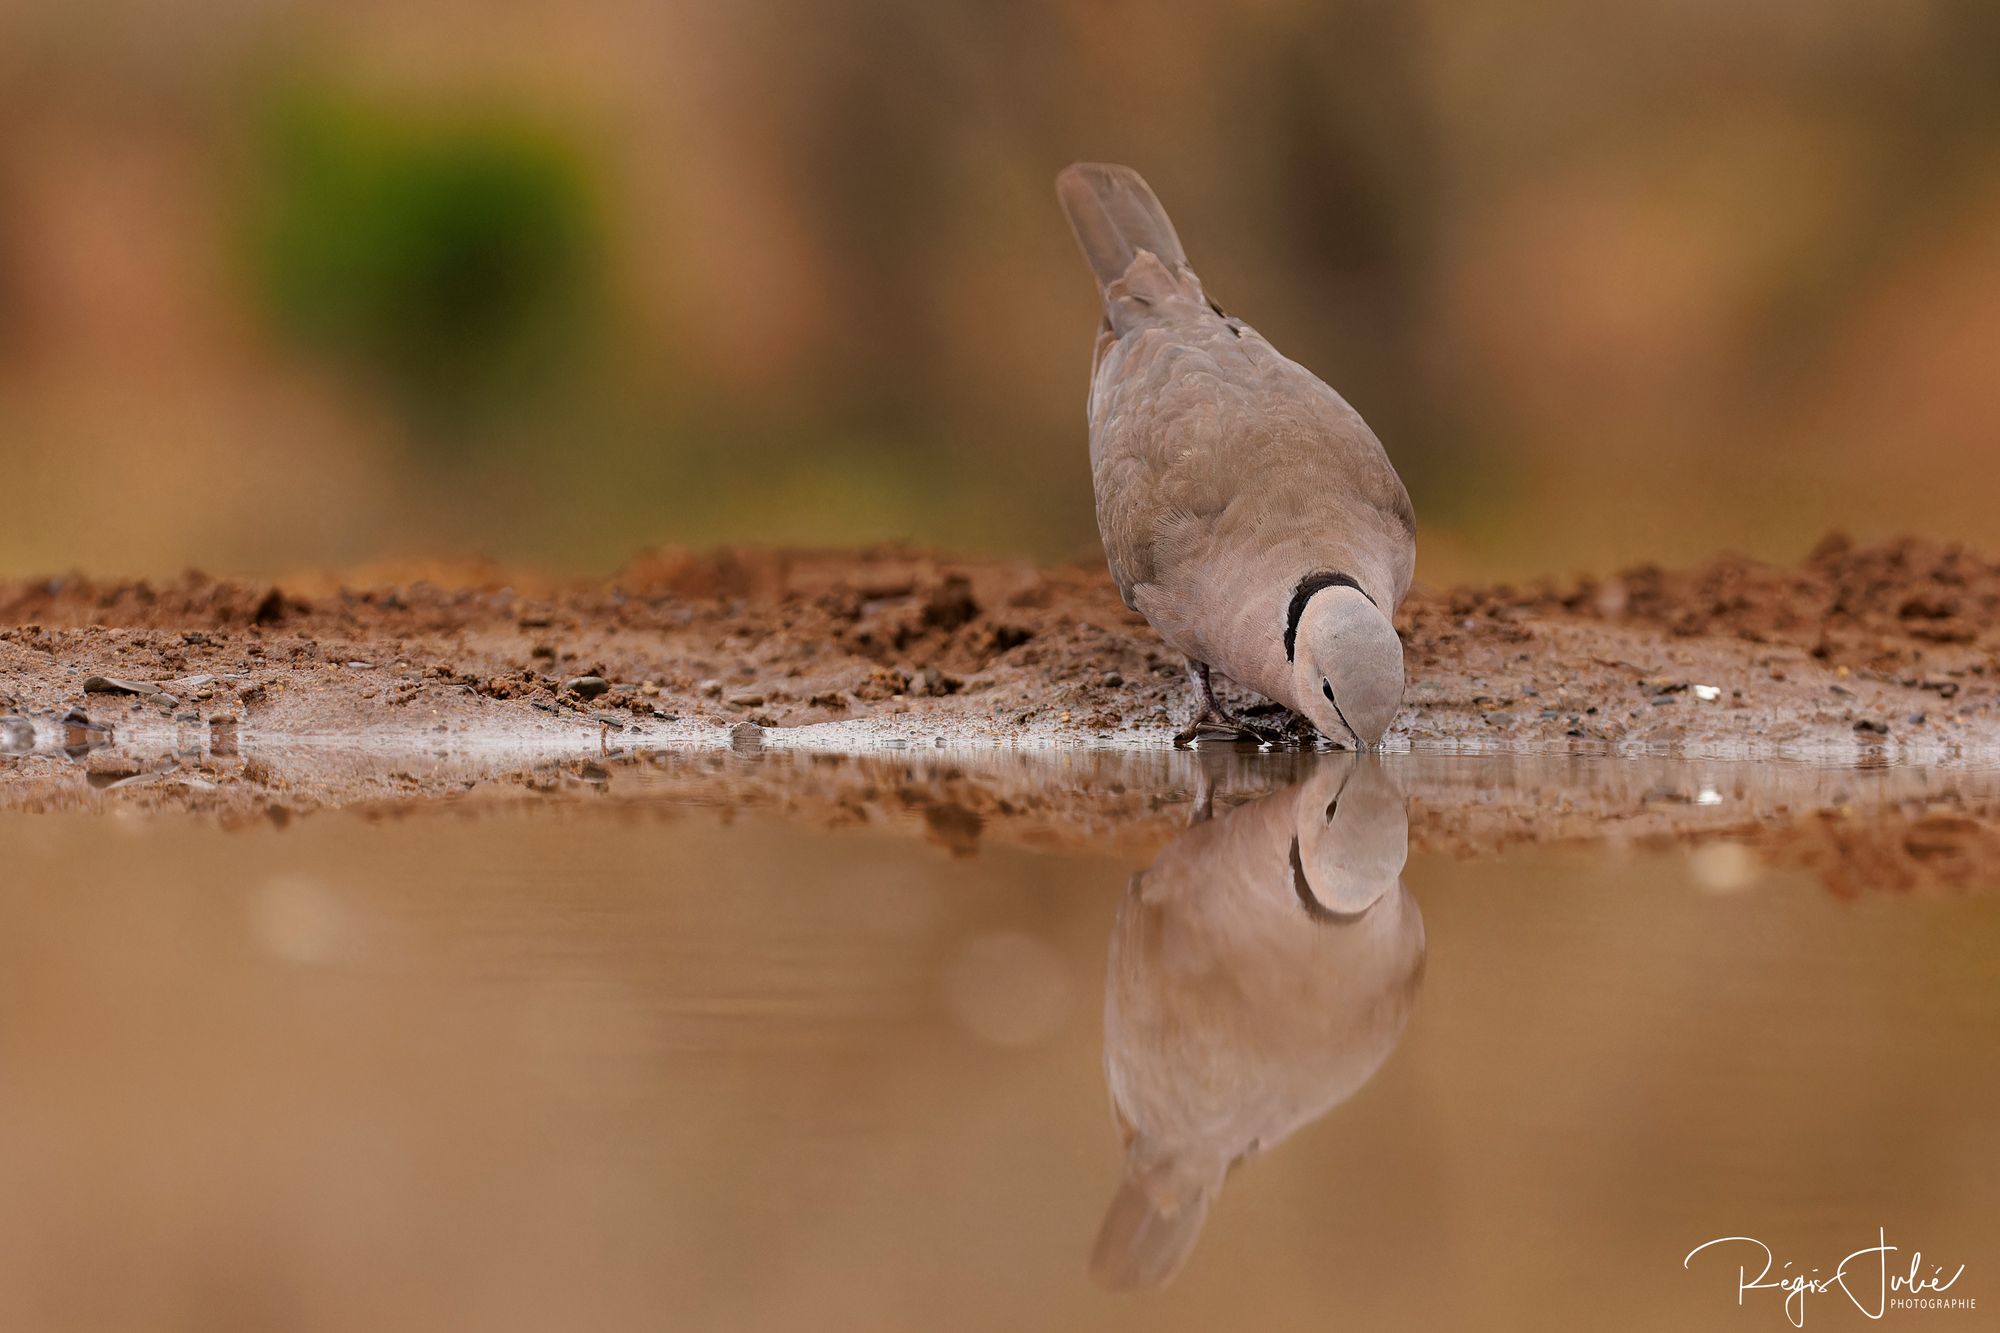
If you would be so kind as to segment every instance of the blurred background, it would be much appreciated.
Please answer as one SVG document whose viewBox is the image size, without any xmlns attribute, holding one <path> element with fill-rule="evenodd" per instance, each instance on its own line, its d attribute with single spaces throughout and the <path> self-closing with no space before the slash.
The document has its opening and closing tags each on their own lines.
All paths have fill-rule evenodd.
<svg viewBox="0 0 2000 1333">
<path fill-rule="evenodd" d="M 910 541 L 1048 557 L 1096 557 L 1082 416 L 1095 295 L 1052 197 L 1052 175 L 1072 158 L 1129 161 L 1152 179 L 1214 296 L 1343 390 L 1382 435 L 1417 501 L 1428 581 L 1695 559 L 1723 546 L 1789 560 L 1834 525 L 1868 538 L 1906 529 L 2000 547 L 2000 9 L 1983 0 L 1502 0 L 1498 3 L 969 3 L 965 0 L 576 0 L 564 5 L 499 0 L 0 0 L 0 572 L 268 573 L 457 551 L 592 572 L 652 543 Z"/>
</svg>

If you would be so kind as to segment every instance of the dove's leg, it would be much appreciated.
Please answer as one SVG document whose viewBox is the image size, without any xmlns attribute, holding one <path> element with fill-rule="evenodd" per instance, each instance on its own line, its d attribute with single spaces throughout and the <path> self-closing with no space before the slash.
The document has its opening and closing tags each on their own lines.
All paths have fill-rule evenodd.
<svg viewBox="0 0 2000 1333">
<path fill-rule="evenodd" d="M 1229 733 L 1231 739 L 1246 739 L 1261 744 L 1270 744 L 1273 738 L 1227 712 L 1214 696 L 1209 665 L 1190 658 L 1188 664 L 1190 680 L 1195 692 L 1198 705 L 1196 716 L 1173 740 L 1177 748 L 1187 748 L 1196 740 L 1204 728 Z"/>
<path fill-rule="evenodd" d="M 1189 659 L 1189 675 L 1197 693 L 1197 697 L 1203 711 L 1216 717 L 1228 720 L 1233 720 L 1216 698 L 1213 691 L 1211 669 L 1208 664 Z"/>
<path fill-rule="evenodd" d="M 1173 738 L 1176 748 L 1185 748 L 1193 742 L 1204 725 L 1226 725 L 1231 721 L 1214 697 L 1208 664 L 1188 658 L 1188 669 L 1190 682 L 1194 689 L 1198 706 L 1195 718 Z"/>
</svg>

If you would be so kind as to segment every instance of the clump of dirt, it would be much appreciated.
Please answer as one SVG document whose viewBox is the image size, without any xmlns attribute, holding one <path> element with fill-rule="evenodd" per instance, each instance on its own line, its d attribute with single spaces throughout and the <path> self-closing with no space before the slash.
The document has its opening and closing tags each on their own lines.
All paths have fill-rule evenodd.
<svg viewBox="0 0 2000 1333">
<path fill-rule="evenodd" d="M 1892 748 L 1909 755 L 1946 756 L 1991 747 L 2000 685 L 2000 564 L 1954 546 L 1910 538 L 1864 547 L 1833 535 L 1798 567 L 1780 568 L 1729 555 L 1687 572 L 1640 566 L 1607 578 L 1526 588 L 1470 588 L 1412 596 L 1405 609 L 1417 696 L 1439 706 L 1413 720 L 1412 735 L 1439 739 L 1497 729 L 1508 739 L 1563 737 L 1676 750 L 1835 750 L 1844 731 L 1860 750 Z M 1477 693 L 1453 695 L 1467 674 Z"/>
<path fill-rule="evenodd" d="M 1958 547 L 1908 538 L 1862 548 L 1840 533 L 1827 537 L 1798 568 L 1776 568 L 1738 556 L 1723 556 L 1698 569 L 1674 572 L 1643 564 L 1604 580 L 1582 579 L 1566 588 L 1542 587 L 1525 596 L 1509 588 L 1455 590 L 1450 603 L 1463 614 L 1482 607 L 1528 607 L 1544 613 L 1556 611 L 1602 620 L 1656 626 L 1680 638 L 1726 635 L 1749 643 L 1803 646 L 1820 662 L 1885 672 L 1920 663 L 1932 649 L 1951 646 L 2000 648 L 2000 566 Z"/>
<path fill-rule="evenodd" d="M 90 725 L 227 726 L 283 735 L 425 730 L 715 741 L 803 727 L 829 749 L 881 740 L 1163 744 L 1189 712 L 1183 665 L 1117 597 L 1104 570 L 881 548 L 856 552 L 761 550 L 647 553 L 608 581 L 561 583 L 469 565 L 449 578 L 235 582 L 192 574 L 166 581 L 69 578 L 0 584 L 0 712 L 50 722 L 74 711 Z M 1648 567 L 1568 583 L 1413 590 L 1399 617 L 1412 681 L 1396 734 L 1417 747 L 1962 759 L 2000 750 L 2000 565 L 1957 547 L 1910 539 L 1863 547 L 1833 537 L 1793 569 L 1728 556 L 1679 573 Z M 159 694 L 85 695 L 89 676 L 157 685 Z"/>
</svg>

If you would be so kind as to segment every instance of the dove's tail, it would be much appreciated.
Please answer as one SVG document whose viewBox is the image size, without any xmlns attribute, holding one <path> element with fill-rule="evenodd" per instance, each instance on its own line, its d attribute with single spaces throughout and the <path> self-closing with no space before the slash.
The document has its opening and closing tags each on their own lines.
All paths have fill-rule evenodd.
<svg viewBox="0 0 2000 1333">
<path fill-rule="evenodd" d="M 1187 1259 L 1200 1235 L 1214 1191 L 1213 1183 L 1204 1182 L 1182 1192 L 1180 1198 L 1160 1197 L 1175 1192 L 1170 1185 L 1128 1172 L 1107 1210 L 1093 1248 L 1089 1267 L 1095 1280 L 1109 1290 L 1120 1291 L 1157 1288 L 1167 1282 Z"/>
<path fill-rule="evenodd" d="M 1058 197 L 1101 290 L 1125 275 L 1140 250 L 1156 256 L 1170 273 L 1187 265 L 1186 256 L 1169 217 L 1144 179 L 1131 168 L 1113 164 L 1073 163 L 1057 177 Z"/>
</svg>

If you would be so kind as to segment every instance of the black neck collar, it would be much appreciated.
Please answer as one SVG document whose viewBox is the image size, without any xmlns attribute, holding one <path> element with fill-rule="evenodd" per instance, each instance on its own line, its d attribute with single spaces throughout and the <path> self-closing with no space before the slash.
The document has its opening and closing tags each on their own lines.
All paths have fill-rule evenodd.
<svg viewBox="0 0 2000 1333">
<path fill-rule="evenodd" d="M 1317 572 L 1306 576 L 1296 585 L 1289 603 L 1283 640 L 1287 662 L 1294 661 L 1298 624 L 1308 603 L 1313 595 L 1329 587 L 1344 587 L 1356 590 L 1373 603 L 1373 599 L 1351 575 L 1335 572 Z"/>
</svg>

